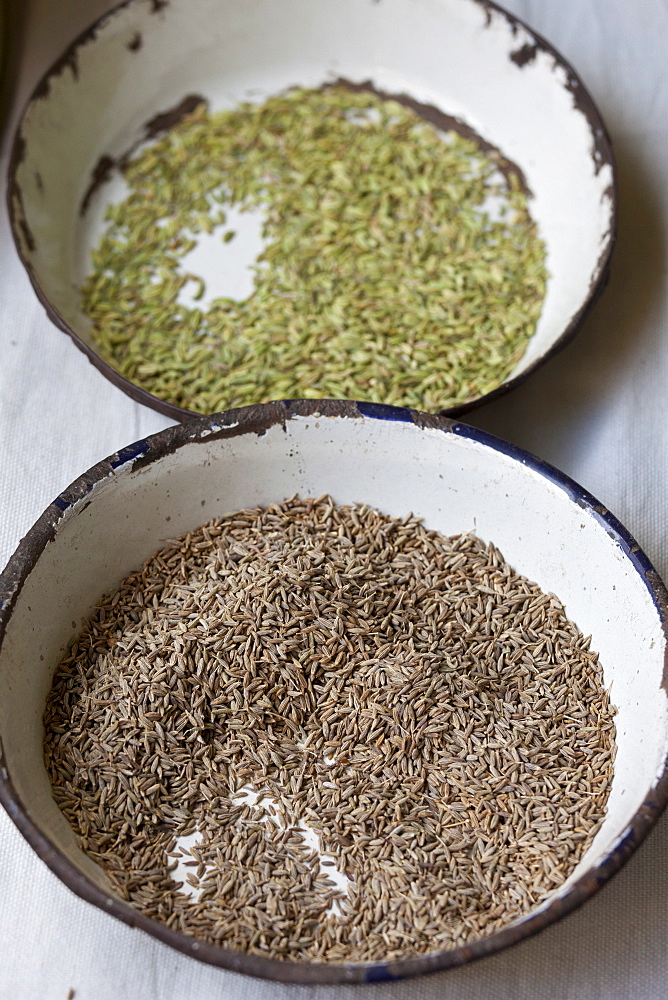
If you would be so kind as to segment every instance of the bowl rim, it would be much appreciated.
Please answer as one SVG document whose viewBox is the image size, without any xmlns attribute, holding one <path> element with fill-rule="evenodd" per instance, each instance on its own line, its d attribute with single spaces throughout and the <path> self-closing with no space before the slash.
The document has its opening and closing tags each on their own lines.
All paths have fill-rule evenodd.
<svg viewBox="0 0 668 1000">
<path fill-rule="evenodd" d="M 54 538 L 63 515 L 79 501 L 85 501 L 97 484 L 129 474 L 136 468 L 144 467 L 193 442 L 264 433 L 270 428 L 301 417 L 396 421 L 411 424 L 421 430 L 437 430 L 470 440 L 511 458 L 565 492 L 571 501 L 594 517 L 623 551 L 646 586 L 657 610 L 664 634 L 668 639 L 668 591 L 651 563 L 632 536 L 608 510 L 570 477 L 528 452 L 485 431 L 445 417 L 383 404 L 334 400 L 288 400 L 237 408 L 175 425 L 125 447 L 82 474 L 50 504 L 21 541 L 0 577 L 0 651 L 16 598 L 49 541 Z M 568 891 L 522 921 L 463 946 L 405 959 L 359 964 L 306 963 L 278 960 L 207 944 L 152 920 L 97 886 L 66 857 L 35 822 L 15 789 L 5 757 L 0 733 L 0 801 L 17 828 L 54 874 L 79 897 L 172 947 L 208 964 L 278 982 L 334 984 L 390 981 L 457 967 L 526 939 L 566 916 L 590 898 L 616 873 L 647 836 L 668 803 L 668 757 L 664 760 L 662 772 L 614 846 L 572 885 Z M 668 688 L 668 647 L 662 687 Z"/>
<path fill-rule="evenodd" d="M 486 393 L 466 402 L 438 410 L 440 415 L 457 416 L 488 403 L 521 384 L 572 340 L 581 324 L 604 290 L 609 280 L 612 256 L 618 232 L 618 184 L 617 169 L 611 139 L 600 112 L 590 93 L 572 66 L 554 46 L 522 20 L 492 0 L 466 0 L 483 8 L 489 22 L 493 12 L 505 18 L 515 34 L 520 27 L 533 40 L 510 54 L 519 67 L 532 62 L 538 52 L 545 52 L 566 74 L 566 85 L 573 97 L 574 107 L 584 115 L 593 139 L 591 155 L 597 172 L 604 163 L 610 167 L 611 177 L 608 193 L 610 198 L 609 227 L 585 298 L 555 341 L 523 371 Z M 45 292 L 23 246 L 23 239 L 29 251 L 35 245 L 26 217 L 21 188 L 17 179 L 17 173 L 25 154 L 24 124 L 33 103 L 48 94 L 51 79 L 57 77 L 68 66 L 75 66 L 79 49 L 94 42 L 100 30 L 122 10 L 148 0 L 121 0 L 117 4 L 81 32 L 42 75 L 24 104 L 13 136 L 7 172 L 6 197 L 11 233 L 18 256 L 26 271 L 34 292 L 52 323 L 68 336 L 102 374 L 131 398 L 180 423 L 203 415 L 165 400 L 122 375 L 70 326 Z M 151 0 L 153 13 L 160 13 L 165 0 Z"/>
</svg>

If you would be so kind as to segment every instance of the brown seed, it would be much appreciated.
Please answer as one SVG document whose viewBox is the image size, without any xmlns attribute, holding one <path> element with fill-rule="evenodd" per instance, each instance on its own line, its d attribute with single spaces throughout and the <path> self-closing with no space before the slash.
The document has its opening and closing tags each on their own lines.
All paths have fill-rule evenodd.
<svg viewBox="0 0 668 1000">
<path fill-rule="evenodd" d="M 45 759 L 55 799 L 87 852 L 107 873 L 118 893 L 147 915 L 213 944 L 299 961 L 372 961 L 434 951 L 470 942 L 527 913 L 566 879 L 586 850 L 604 815 L 614 756 L 614 717 L 596 656 L 556 599 L 513 571 L 495 548 L 468 534 L 444 539 L 411 516 L 395 519 L 365 506 L 336 506 L 330 498 L 288 500 L 214 521 L 169 543 L 100 604 L 56 672 L 45 715 Z M 174 881 L 177 843 L 186 865 Z"/>
</svg>

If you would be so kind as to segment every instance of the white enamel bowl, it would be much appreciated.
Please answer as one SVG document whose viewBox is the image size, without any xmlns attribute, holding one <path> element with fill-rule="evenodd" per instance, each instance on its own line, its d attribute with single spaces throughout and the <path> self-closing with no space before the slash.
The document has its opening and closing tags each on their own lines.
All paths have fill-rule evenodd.
<svg viewBox="0 0 668 1000">
<path fill-rule="evenodd" d="M 269 978 L 303 982 L 358 982 L 391 979 L 454 966 L 511 945 L 553 922 L 587 899 L 623 864 L 656 821 L 667 799 L 668 716 L 665 621 L 666 591 L 642 552 L 615 519 L 580 487 L 549 466 L 483 432 L 447 419 L 374 404 L 313 401 L 265 404 L 178 425 L 128 447 L 86 473 L 52 503 L 18 547 L 0 581 L 0 797 L 14 822 L 53 871 L 74 891 L 115 916 L 206 962 Z M 285 963 L 208 946 L 145 918 L 114 895 L 101 870 L 79 850 L 72 832 L 54 803 L 42 759 L 42 715 L 54 668 L 96 601 L 170 538 L 221 514 L 299 494 L 315 496 L 328 492 L 340 503 L 365 502 L 395 516 L 415 512 L 430 527 L 449 535 L 474 530 L 482 539 L 493 541 L 516 570 L 560 597 L 568 613 L 598 651 L 614 705 L 618 748 L 607 816 L 592 845 L 571 877 L 532 913 L 499 932 L 460 948 L 400 961 L 349 966 Z"/>
<path fill-rule="evenodd" d="M 134 398 L 181 420 L 187 413 L 121 377 L 98 356 L 80 307 L 78 288 L 90 268 L 90 250 L 99 241 L 105 207 L 118 198 L 122 183 L 118 164 L 137 145 L 178 118 L 190 98 L 205 97 L 212 110 L 229 108 L 244 100 L 258 101 L 295 85 L 314 87 L 341 77 L 356 83 L 370 81 L 383 92 L 402 94 L 455 118 L 501 152 L 522 174 L 531 193 L 530 208 L 546 245 L 550 279 L 541 317 L 523 358 L 500 388 L 458 409 L 460 413 L 523 379 L 568 339 L 606 280 L 614 239 L 616 214 L 615 175 L 611 148 L 600 116 L 577 75 L 548 44 L 489 0 L 214 0 L 130 0 L 98 22 L 65 52 L 36 87 L 16 136 L 9 174 L 9 206 L 15 242 L 35 288 L 54 323 L 67 332 L 100 370 Z M 226 257 L 224 268 L 205 246 L 197 264 L 205 278 L 222 273 L 225 281 L 216 294 L 233 294 L 248 282 L 248 261 Z M 246 242 L 256 240 L 253 221 L 235 221 L 239 236 L 250 226 Z"/>
</svg>

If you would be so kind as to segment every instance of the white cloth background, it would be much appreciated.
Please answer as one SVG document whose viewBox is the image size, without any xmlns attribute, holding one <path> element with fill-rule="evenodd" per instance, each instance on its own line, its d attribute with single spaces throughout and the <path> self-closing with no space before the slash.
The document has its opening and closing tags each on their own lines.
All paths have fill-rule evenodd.
<svg viewBox="0 0 668 1000">
<path fill-rule="evenodd" d="M 579 72 L 598 104 L 614 140 L 620 179 L 620 229 L 610 285 L 570 346 L 514 393 L 466 418 L 537 453 L 574 477 L 616 514 L 639 541 L 664 578 L 668 577 L 668 540 L 665 510 L 668 453 L 668 293 L 666 283 L 666 228 L 668 190 L 668 0 L 507 0 L 506 7 L 551 41 Z M 204 966 L 123 925 L 75 897 L 45 868 L 2 812 L 0 816 L 0 1000 L 65 1000 L 71 987 L 79 1000 L 237 1000 L 367 1000 L 388 996 L 397 1000 L 658 1000 L 668 997 L 668 816 L 616 878 L 581 910 L 521 946 L 461 969 L 388 986 L 325 988 L 275 985 Z M 0 217 L 0 558 L 3 566 L 16 544 L 51 499 L 91 464 L 134 440 L 167 425 L 164 418 L 136 404 L 107 382 L 47 319 L 35 299 L 12 245 L 3 201 Z M 5 128 L 2 174 L 4 183 L 9 132 L 35 80 L 69 40 L 110 5 L 109 0 L 32 0 L 23 8 L 26 21 L 19 75 Z"/>
</svg>

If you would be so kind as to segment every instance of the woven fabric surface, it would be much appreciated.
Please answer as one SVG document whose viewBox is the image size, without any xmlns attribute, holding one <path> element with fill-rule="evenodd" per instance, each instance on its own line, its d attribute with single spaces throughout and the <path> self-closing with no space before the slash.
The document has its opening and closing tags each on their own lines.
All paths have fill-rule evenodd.
<svg viewBox="0 0 668 1000">
<path fill-rule="evenodd" d="M 470 422 L 533 451 L 573 477 L 605 504 L 635 536 L 663 577 L 668 577 L 668 537 L 665 508 L 668 455 L 668 287 L 665 277 L 668 205 L 668 75 L 664 68 L 668 26 L 666 0 L 508 0 L 505 6 L 551 42 L 576 69 L 594 97 L 612 136 L 619 171 L 620 225 L 610 284 L 572 343 L 521 388 L 466 417 Z M 66 1000 L 72 989 L 77 1000 L 373 1000 L 379 996 L 408 1000 L 664 1000 L 668 991 L 668 820 L 667 816 L 618 876 L 580 910 L 518 947 L 461 969 L 388 986 L 324 988 L 276 985 L 207 967 L 118 922 L 72 895 L 36 856 L 0 810 L 0 1000 Z M 85 469 L 117 449 L 168 424 L 168 420 L 135 403 L 104 379 L 47 319 L 16 256 L 3 203 L 0 213 L 0 557 L 2 566 L 44 507 Z M 3 127 L 2 176 L 6 171 L 9 139 L 21 107 L 35 82 L 68 41 L 111 5 L 107 0 L 34 0 L 22 8 L 24 22 L 17 79 Z"/>
</svg>

